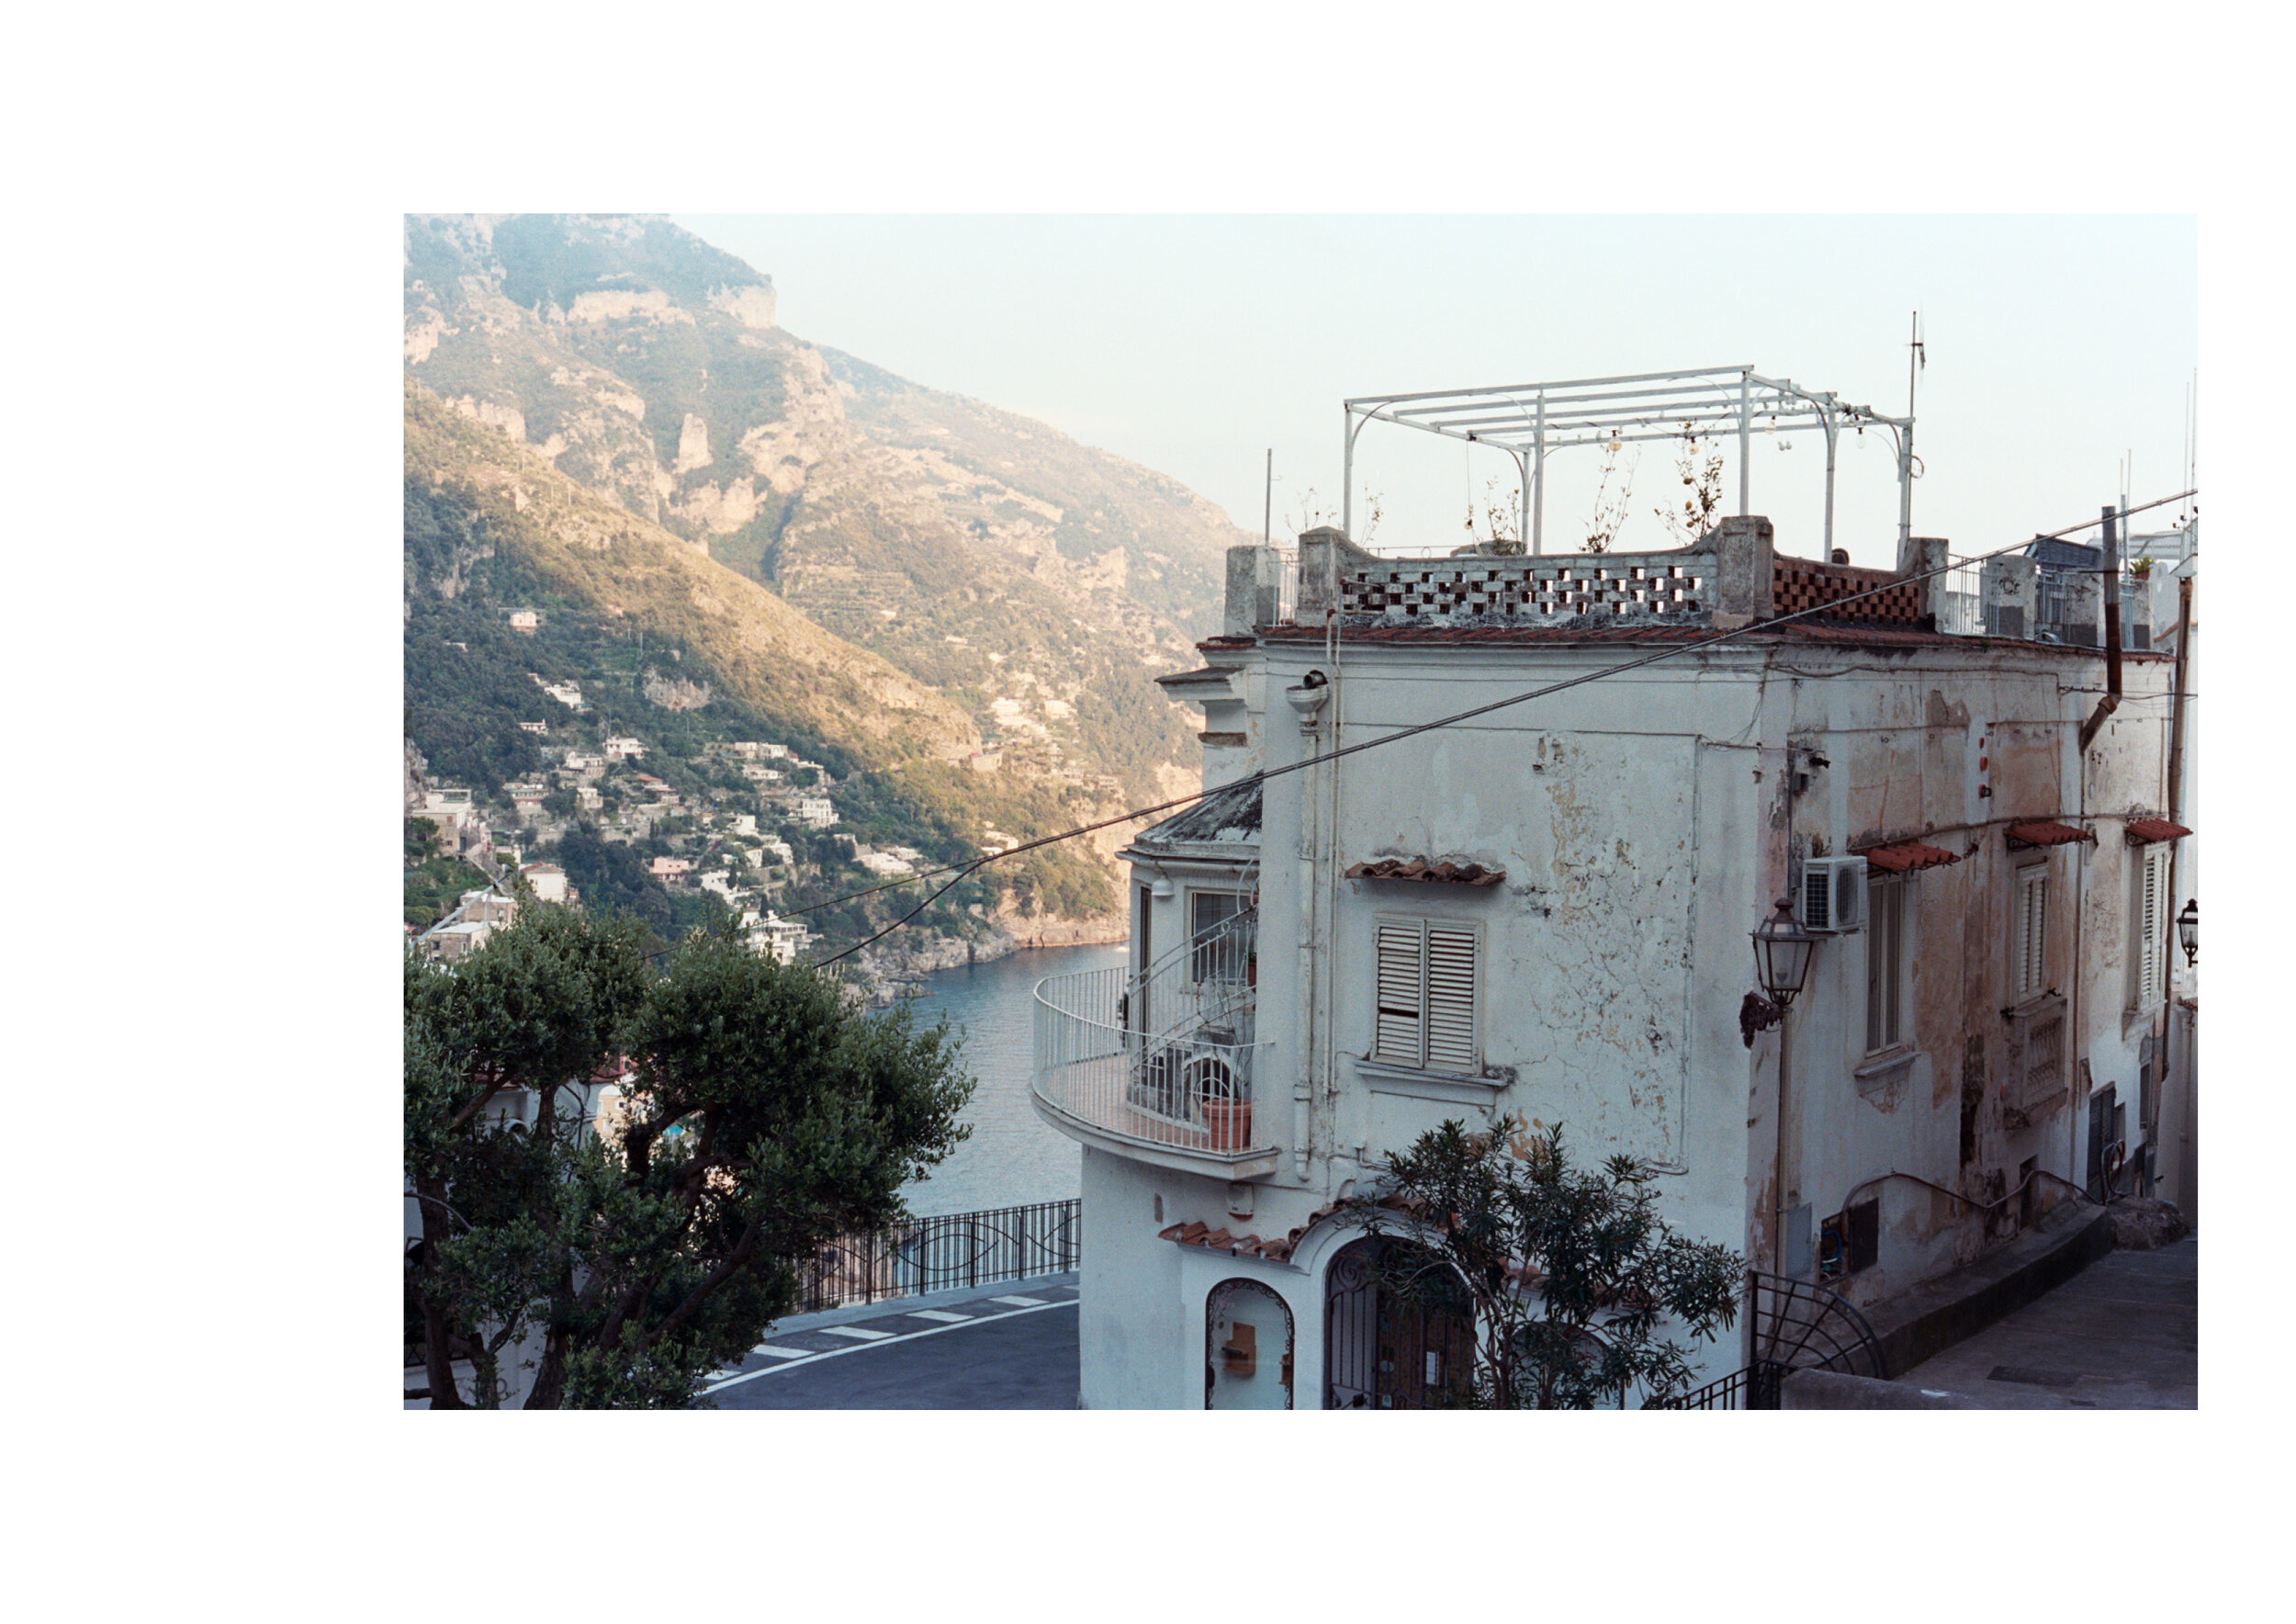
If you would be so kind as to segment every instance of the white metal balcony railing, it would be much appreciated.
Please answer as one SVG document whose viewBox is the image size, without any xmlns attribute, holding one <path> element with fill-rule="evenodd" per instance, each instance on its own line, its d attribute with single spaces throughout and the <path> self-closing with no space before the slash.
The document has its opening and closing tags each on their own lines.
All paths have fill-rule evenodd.
<svg viewBox="0 0 2296 1624">
<path fill-rule="evenodd" d="M 1268 1124 L 1254 1118 L 1253 1086 L 1256 1050 L 1253 944 L 1255 917 L 1247 913 L 1222 921 L 1141 973 L 1123 965 L 1043 978 L 1036 987 L 1033 1091 L 1055 1113 L 1121 1141 L 1233 1159 L 1269 1148 Z"/>
</svg>

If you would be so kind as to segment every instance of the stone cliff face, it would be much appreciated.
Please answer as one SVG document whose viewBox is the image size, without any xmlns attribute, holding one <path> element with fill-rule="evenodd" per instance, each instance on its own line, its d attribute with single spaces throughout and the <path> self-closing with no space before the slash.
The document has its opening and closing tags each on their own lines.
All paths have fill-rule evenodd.
<svg viewBox="0 0 2296 1624">
<path fill-rule="evenodd" d="M 771 279 L 665 221 L 627 217 L 410 217 L 405 239 L 405 369 L 458 412 L 498 430 L 572 478 L 771 591 L 811 620 L 964 706 L 1000 751 L 1000 771 L 1052 785 L 1083 815 L 1169 794 L 1192 781 L 1198 751 L 1186 720 L 1152 684 L 1154 673 L 1193 662 L 1192 642 L 1215 627 L 1224 547 L 1244 537 L 1215 507 L 1169 479 L 985 404 L 928 389 L 780 329 Z"/>
<path fill-rule="evenodd" d="M 1245 537 L 1212 505 L 1167 479 L 982 403 L 924 389 L 778 328 L 771 278 L 665 221 L 630 216 L 409 217 L 406 231 L 403 354 L 407 371 L 463 415 L 499 430 L 564 473 L 771 591 L 809 619 L 962 706 L 999 753 L 999 771 L 1044 786 L 1081 820 L 1191 784 L 1199 754 L 1186 718 L 1152 685 L 1154 673 L 1193 662 L 1193 641 L 1215 629 L 1224 547 Z M 1107 922 L 1046 920 L 1033 932 L 1106 930 Z"/>
</svg>

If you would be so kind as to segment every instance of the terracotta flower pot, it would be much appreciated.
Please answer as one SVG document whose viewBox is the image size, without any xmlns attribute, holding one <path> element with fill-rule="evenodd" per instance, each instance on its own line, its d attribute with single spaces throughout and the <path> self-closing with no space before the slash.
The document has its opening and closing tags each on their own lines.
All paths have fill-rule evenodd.
<svg viewBox="0 0 2296 1624">
<path fill-rule="evenodd" d="M 1223 1097 L 1208 1097 L 1201 1101 L 1201 1113 L 1213 1149 L 1224 1151 L 1241 1150 L 1249 1145 L 1251 1132 L 1251 1107 L 1248 1100 L 1238 1100 Z"/>
</svg>

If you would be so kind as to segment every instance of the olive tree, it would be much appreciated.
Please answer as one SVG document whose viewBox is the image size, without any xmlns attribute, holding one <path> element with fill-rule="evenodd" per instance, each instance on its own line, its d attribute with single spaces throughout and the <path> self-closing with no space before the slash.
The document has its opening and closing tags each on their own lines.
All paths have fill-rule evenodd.
<svg viewBox="0 0 2296 1624">
<path fill-rule="evenodd" d="M 1424 1308 L 1444 1309 L 1463 1292 L 1473 1307 L 1477 1355 L 1470 1400 L 1479 1408 L 1590 1408 L 1616 1404 L 1624 1392 L 1639 1388 L 1647 1403 L 1684 1391 L 1690 1380 L 1689 1348 L 1663 1333 L 1674 1327 L 1693 1341 L 1710 1338 L 1734 1323 L 1745 1265 L 1730 1248 L 1680 1236 L 1658 1215 L 1651 1177 L 1633 1157 L 1614 1155 L 1598 1172 L 1574 1167 L 1565 1154 L 1561 1128 L 1531 1123 L 1518 1115 L 1479 1133 L 1456 1118 L 1428 1132 L 1386 1162 L 1387 1189 L 1347 1203 L 1365 1228 L 1417 1243 L 1385 1248 L 1374 1267 L 1382 1291 Z"/>
<path fill-rule="evenodd" d="M 461 1408 L 450 1361 L 470 1358 L 478 1404 L 491 1404 L 501 1358 L 531 1353 L 535 1373 L 524 1407 L 676 1407 L 692 1403 L 707 1370 L 741 1357 L 797 1299 L 799 1263 L 837 1235 L 897 1221 L 903 1184 L 940 1162 L 966 1133 L 956 1117 L 971 1089 L 946 1027 L 917 1031 L 905 1011 L 873 1017 L 852 1009 L 834 977 L 757 954 L 730 929 L 690 934 L 658 971 L 647 967 L 638 923 L 530 903 L 519 923 L 451 967 L 408 961 L 405 1040 L 406 1178 L 422 1212 L 422 1240 L 409 1285 L 419 1309 L 433 1405 Z M 615 1055 L 631 1063 L 616 1119 L 597 1132 L 590 1083 Z M 529 1088 L 537 1103 L 532 1125 L 503 1122 L 492 1107 L 508 1088 Z"/>
</svg>

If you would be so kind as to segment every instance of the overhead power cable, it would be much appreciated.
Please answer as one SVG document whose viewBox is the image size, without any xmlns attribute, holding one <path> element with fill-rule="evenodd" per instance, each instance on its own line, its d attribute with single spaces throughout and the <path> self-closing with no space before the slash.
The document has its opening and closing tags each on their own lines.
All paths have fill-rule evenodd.
<svg viewBox="0 0 2296 1624">
<path fill-rule="evenodd" d="M 861 950 L 906 925 L 961 881 L 989 863 L 1196 803 L 1245 784 L 1259 783 L 1339 760 L 1570 689 L 1615 677 L 1670 659 L 1717 647 L 1810 617 L 1832 614 L 1846 604 L 2026 548 L 2038 540 L 2060 539 L 2102 524 L 2101 517 L 2024 539 L 1985 553 L 1957 557 L 1943 566 L 1909 575 L 1810 608 L 1764 619 L 1749 626 L 1665 647 L 1643 656 L 1274 768 L 1265 768 L 1232 784 L 1186 795 L 1025 842 L 997 853 L 859 890 L 793 912 L 793 916 L 814 912 L 872 894 L 951 874 L 955 876 L 914 909 L 884 929 L 816 964 L 826 966 Z M 2117 519 L 2173 503 L 2197 493 L 2197 487 L 2117 512 Z"/>
</svg>

